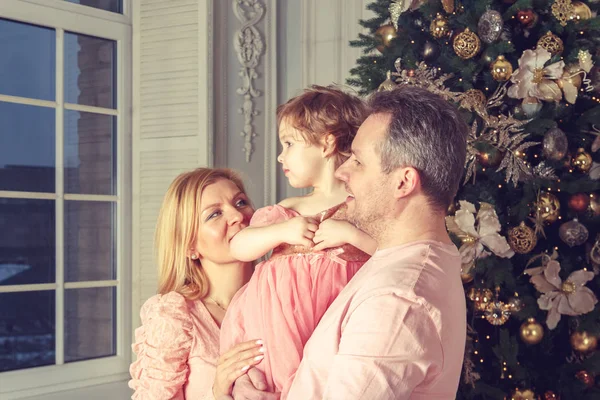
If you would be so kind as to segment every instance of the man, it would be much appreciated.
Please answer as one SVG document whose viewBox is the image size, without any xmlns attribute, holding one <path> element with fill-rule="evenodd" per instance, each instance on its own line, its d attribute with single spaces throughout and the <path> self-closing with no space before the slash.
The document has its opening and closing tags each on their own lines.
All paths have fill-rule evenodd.
<svg viewBox="0 0 600 400">
<path fill-rule="evenodd" d="M 348 194 L 348 213 L 353 222 L 378 242 L 378 250 L 347 285 L 325 314 L 305 347 L 302 361 L 288 393 L 281 394 L 289 400 L 324 399 L 411 399 L 415 400 L 454 399 L 459 382 L 466 338 L 466 307 L 460 275 L 461 257 L 448 236 L 445 225 L 446 210 L 456 194 L 462 175 L 466 152 L 467 127 L 454 107 L 438 96 L 415 86 L 403 86 L 394 91 L 377 93 L 370 100 L 371 114 L 361 126 L 352 144 L 352 156 L 336 171 L 336 176 L 346 183 Z"/>
</svg>

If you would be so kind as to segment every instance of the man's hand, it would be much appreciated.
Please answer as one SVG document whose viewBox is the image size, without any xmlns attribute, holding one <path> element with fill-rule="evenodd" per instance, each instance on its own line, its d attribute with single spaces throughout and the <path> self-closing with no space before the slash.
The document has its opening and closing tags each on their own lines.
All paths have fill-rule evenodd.
<svg viewBox="0 0 600 400">
<path fill-rule="evenodd" d="M 251 368 L 247 373 L 236 380 L 233 389 L 233 398 L 236 400 L 279 400 L 280 396 L 280 393 L 274 393 L 265 391 L 267 387 L 265 376 L 261 371 L 255 368 Z"/>
</svg>

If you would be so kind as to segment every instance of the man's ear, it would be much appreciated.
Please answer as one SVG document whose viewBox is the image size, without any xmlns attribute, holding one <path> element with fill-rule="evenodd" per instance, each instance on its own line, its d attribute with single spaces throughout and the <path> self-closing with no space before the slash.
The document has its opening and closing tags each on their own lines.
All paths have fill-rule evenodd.
<svg viewBox="0 0 600 400">
<path fill-rule="evenodd" d="M 329 157 L 334 153 L 336 146 L 336 137 L 332 134 L 326 134 L 323 140 L 322 147 L 322 153 L 325 158 Z"/>
<path fill-rule="evenodd" d="M 392 181 L 394 185 L 393 193 L 395 198 L 404 198 L 414 193 L 420 186 L 420 177 L 419 173 L 415 168 L 411 167 L 402 167 L 392 172 Z"/>
</svg>

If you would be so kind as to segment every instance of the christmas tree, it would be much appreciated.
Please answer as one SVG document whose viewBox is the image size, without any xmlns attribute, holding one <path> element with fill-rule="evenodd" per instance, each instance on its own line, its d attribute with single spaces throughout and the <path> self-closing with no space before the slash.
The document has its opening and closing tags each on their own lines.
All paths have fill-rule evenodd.
<svg viewBox="0 0 600 400">
<path fill-rule="evenodd" d="M 600 69 L 600 32 L 599 1 L 543 0 L 378 0 L 368 6 L 377 16 L 359 23 L 371 32 L 350 43 L 365 50 L 349 80 L 363 94 L 407 84 L 423 86 L 456 104 L 471 127 L 463 184 L 447 214 L 447 227 L 463 256 L 462 277 L 467 298 L 469 330 L 458 399 L 600 399 L 600 353 L 596 350 L 600 329 L 600 308 L 596 295 L 600 288 Z"/>
</svg>

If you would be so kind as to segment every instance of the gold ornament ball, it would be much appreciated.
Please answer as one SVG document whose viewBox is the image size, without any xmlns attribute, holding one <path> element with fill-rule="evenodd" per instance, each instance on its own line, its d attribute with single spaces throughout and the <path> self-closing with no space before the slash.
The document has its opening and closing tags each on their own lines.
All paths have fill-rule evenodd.
<svg viewBox="0 0 600 400">
<path fill-rule="evenodd" d="M 544 330 L 541 324 L 540 324 L 533 318 L 529 318 L 520 326 L 520 336 L 524 343 L 531 345 L 539 344 L 543 338 L 544 334 Z"/>
<path fill-rule="evenodd" d="M 536 400 L 538 399 L 534 392 L 530 389 L 517 389 L 510 395 L 512 396 L 508 399 L 511 400 Z"/>
<path fill-rule="evenodd" d="M 590 388 L 595 385 L 594 384 L 594 376 L 587 371 L 583 370 L 579 371 L 575 374 L 575 377 L 583 383 L 586 387 Z"/>
<path fill-rule="evenodd" d="M 438 39 L 442 38 L 446 36 L 450 33 L 448 21 L 445 17 L 438 13 L 436 17 L 432 21 L 430 25 L 430 32 L 432 36 Z"/>
<path fill-rule="evenodd" d="M 453 47 L 455 52 L 460 58 L 465 59 L 469 59 L 475 56 L 480 51 L 481 47 L 481 42 L 478 36 L 467 27 L 463 32 L 459 33 L 454 39 L 453 43 Z"/>
<path fill-rule="evenodd" d="M 588 194 L 584 193 L 577 193 L 572 195 L 569 199 L 568 204 L 569 208 L 574 211 L 580 213 L 586 211 L 590 203 L 590 198 Z"/>
<path fill-rule="evenodd" d="M 541 47 L 545 49 L 553 55 L 553 56 L 562 53 L 564 50 L 564 45 L 562 40 L 557 36 L 550 31 L 548 31 L 545 35 L 540 38 L 537 43 L 537 46 Z"/>
<path fill-rule="evenodd" d="M 581 353 L 588 353 L 593 351 L 597 348 L 598 338 L 594 336 L 585 331 L 581 332 L 574 332 L 570 337 L 570 342 L 573 349 Z"/>
<path fill-rule="evenodd" d="M 474 280 L 474 276 L 472 272 L 472 270 L 468 272 L 464 272 L 461 268 L 461 280 L 463 284 L 464 285 L 465 285 L 473 281 Z"/>
<path fill-rule="evenodd" d="M 559 396 L 558 396 L 552 391 L 549 390 L 545 392 L 543 396 L 543 400 L 559 400 Z"/>
<path fill-rule="evenodd" d="M 580 172 L 585 173 L 589 172 L 592 166 L 592 156 L 588 153 L 583 148 L 579 148 L 576 154 L 573 158 L 571 163 L 573 167 L 577 168 Z"/>
<path fill-rule="evenodd" d="M 537 238 L 534 230 L 527 226 L 522 221 L 519 226 L 511 228 L 508 232 L 508 242 L 512 250 L 520 254 L 526 254 L 532 251 L 535 247 L 537 243 Z"/>
<path fill-rule="evenodd" d="M 576 22 L 589 19 L 592 17 L 592 12 L 588 5 L 580 1 L 575 1 L 572 3 L 573 7 L 573 12 L 570 16 L 570 19 Z"/>
<path fill-rule="evenodd" d="M 552 223 L 556 221 L 560 215 L 560 203 L 557 197 L 551 193 L 545 192 L 540 195 L 538 201 L 536 205 L 543 221 L 547 223 Z"/>
<path fill-rule="evenodd" d="M 556 81 L 559 88 L 563 89 L 565 83 L 570 83 L 580 90 L 582 83 L 582 74 L 576 72 L 582 71 L 578 65 L 572 64 L 566 67 L 561 78 Z"/>
<path fill-rule="evenodd" d="M 379 52 L 383 53 L 384 49 L 389 46 L 392 40 L 397 37 L 397 32 L 393 25 L 389 24 L 388 25 L 384 25 L 380 27 L 376 30 L 375 35 L 379 37 L 382 43 L 376 47 Z"/>
<path fill-rule="evenodd" d="M 495 147 L 491 147 L 490 149 L 478 153 L 477 158 L 480 164 L 484 167 L 494 167 L 498 166 L 501 162 L 504 156 L 502 152 Z"/>
<path fill-rule="evenodd" d="M 504 82 L 510 79 L 513 72 L 513 68 L 510 62 L 507 61 L 503 55 L 499 55 L 494 62 L 490 65 L 491 72 L 493 79 L 499 82 Z"/>
</svg>

